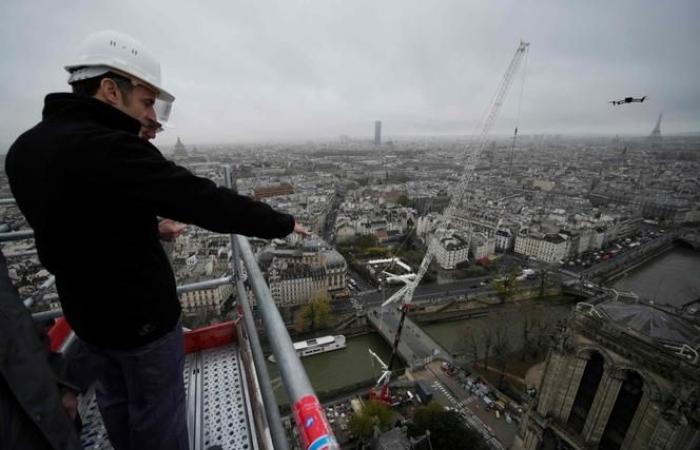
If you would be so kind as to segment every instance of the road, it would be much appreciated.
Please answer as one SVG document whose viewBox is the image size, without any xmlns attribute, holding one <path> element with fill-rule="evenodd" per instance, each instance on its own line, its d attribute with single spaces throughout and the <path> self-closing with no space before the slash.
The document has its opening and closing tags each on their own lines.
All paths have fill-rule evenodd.
<svg viewBox="0 0 700 450">
<path fill-rule="evenodd" d="M 490 277 L 475 278 L 457 281 L 447 284 L 431 284 L 418 286 L 413 298 L 413 303 L 418 305 L 442 302 L 448 300 L 456 300 L 478 294 L 497 293 L 490 285 Z M 354 294 L 350 302 L 340 301 L 332 305 L 335 313 L 347 313 L 356 310 L 368 309 L 379 306 L 399 289 L 399 287 L 392 287 L 380 292 L 373 290 L 360 291 Z M 539 285 L 539 280 L 525 280 L 519 283 L 521 287 L 531 288 Z M 486 284 L 481 286 L 482 281 Z"/>
<path fill-rule="evenodd" d="M 494 448 L 509 448 L 516 436 L 518 425 L 514 422 L 508 423 L 503 417 L 497 418 L 493 411 L 488 411 L 482 400 L 475 395 L 464 390 L 455 378 L 447 376 L 440 368 L 441 362 L 436 361 L 426 366 L 426 370 L 414 372 L 413 377 L 427 382 L 433 390 L 435 401 L 442 405 L 455 408 L 461 415 L 467 426 L 480 433 L 485 440 Z"/>
</svg>

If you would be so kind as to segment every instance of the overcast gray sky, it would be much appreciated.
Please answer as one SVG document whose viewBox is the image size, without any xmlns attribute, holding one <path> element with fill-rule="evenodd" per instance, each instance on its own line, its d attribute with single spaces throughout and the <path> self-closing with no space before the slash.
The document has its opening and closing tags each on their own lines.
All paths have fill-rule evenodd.
<svg viewBox="0 0 700 450">
<path fill-rule="evenodd" d="M 649 134 L 660 111 L 664 113 L 663 132 L 700 132 L 700 1 L 616 0 L 611 1 L 343 0 L 95 1 L 3 0 L 0 9 L 0 144 L 4 149 L 24 130 L 38 121 L 45 93 L 68 90 L 63 65 L 73 60 L 80 42 L 92 31 L 111 28 L 134 36 L 161 58 L 164 83 L 177 98 L 171 120 L 177 127 L 160 135 L 155 144 L 169 145 L 180 135 L 188 144 L 259 140 L 334 138 L 342 134 L 360 137 L 372 135 L 374 120 L 383 120 L 385 136 L 473 134 L 521 38 L 532 43 L 527 62 L 520 126 L 521 133 L 630 133 Z M 494 132 L 509 133 L 515 122 L 521 80 L 518 76 Z M 614 107 L 607 100 L 629 96 L 649 95 L 647 102 Z"/>
</svg>

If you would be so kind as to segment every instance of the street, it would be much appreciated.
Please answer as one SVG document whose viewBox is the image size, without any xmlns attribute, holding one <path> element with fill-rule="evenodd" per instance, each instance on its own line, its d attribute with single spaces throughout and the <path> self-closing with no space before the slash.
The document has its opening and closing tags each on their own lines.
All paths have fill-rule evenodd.
<svg viewBox="0 0 700 450">
<path fill-rule="evenodd" d="M 514 421 L 508 423 L 503 416 L 498 419 L 493 411 L 489 411 L 478 395 L 465 391 L 456 378 L 446 375 L 440 368 L 442 362 L 436 361 L 427 365 L 425 370 L 413 372 L 413 378 L 426 381 L 433 390 L 434 400 L 443 406 L 455 408 L 468 426 L 481 434 L 484 439 L 494 448 L 509 448 L 513 441 L 517 432 L 518 426 Z"/>
</svg>

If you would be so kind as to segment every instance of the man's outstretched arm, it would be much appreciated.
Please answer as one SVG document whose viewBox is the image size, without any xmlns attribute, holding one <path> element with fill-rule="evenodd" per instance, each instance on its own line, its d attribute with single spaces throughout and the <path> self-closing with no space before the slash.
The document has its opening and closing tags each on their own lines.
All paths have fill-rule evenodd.
<svg viewBox="0 0 700 450">
<path fill-rule="evenodd" d="M 156 148 L 136 136 L 127 137 L 121 132 L 113 136 L 104 138 L 105 142 L 88 152 L 77 153 L 69 169 L 73 176 L 83 178 L 90 183 L 125 194 L 137 202 L 154 209 L 157 215 L 185 223 L 194 224 L 218 233 L 234 233 L 265 238 L 283 237 L 295 231 L 305 234 L 309 233 L 302 226 L 298 228 L 293 216 L 275 210 L 267 204 L 236 193 L 229 189 L 218 186 L 210 180 L 200 177 L 164 158 Z"/>
</svg>

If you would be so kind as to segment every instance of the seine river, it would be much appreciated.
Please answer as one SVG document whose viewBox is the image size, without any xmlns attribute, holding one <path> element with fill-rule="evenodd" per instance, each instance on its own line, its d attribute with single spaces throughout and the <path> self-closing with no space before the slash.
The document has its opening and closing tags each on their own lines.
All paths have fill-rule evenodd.
<svg viewBox="0 0 700 450">
<path fill-rule="evenodd" d="M 348 338 L 345 349 L 308 357 L 301 359 L 315 391 L 320 393 L 334 390 L 370 379 L 377 379 L 381 374 L 381 370 L 377 363 L 370 359 L 368 348 L 370 348 L 382 358 L 386 363 L 392 351 L 390 347 L 377 333 L 372 333 Z M 279 373 L 276 364 L 268 362 L 268 367 L 277 399 L 280 404 L 287 404 L 287 397 L 279 377 Z"/>
<path fill-rule="evenodd" d="M 370 360 L 367 348 L 371 348 L 387 363 L 391 352 L 389 345 L 376 333 L 348 338 L 346 349 L 303 358 L 301 360 L 316 392 L 320 393 L 334 390 L 370 379 L 376 379 L 380 374 L 380 368 Z M 459 352 L 460 331 L 467 325 L 479 336 L 487 327 L 493 327 L 500 323 L 507 331 L 508 339 L 514 348 L 522 344 L 522 324 L 523 320 L 537 321 L 542 324 L 553 324 L 558 320 L 565 318 L 571 309 L 571 305 L 555 305 L 543 302 L 533 304 L 530 308 L 504 308 L 491 316 L 425 325 L 422 327 L 444 347 L 451 352 Z M 279 404 L 288 403 L 280 380 L 276 364 L 267 363 Z"/>
<path fill-rule="evenodd" d="M 572 304 L 561 305 L 551 301 L 529 302 L 522 307 L 516 305 L 506 308 L 496 308 L 489 316 L 423 325 L 423 329 L 452 354 L 464 352 L 464 333 L 470 333 L 477 337 L 483 336 L 490 329 L 501 328 L 507 339 L 511 352 L 522 347 L 524 322 L 535 323 L 535 328 L 547 326 L 551 329 L 557 322 L 566 318 L 572 309 Z M 614 283 L 616 288 L 633 291 L 656 302 L 680 305 L 700 297 L 700 253 L 686 248 L 675 248 Z M 305 358 L 301 360 L 317 393 L 332 391 L 370 379 L 376 379 L 380 373 L 379 367 L 371 361 L 367 349 L 371 348 L 387 362 L 391 348 L 375 333 L 349 338 L 346 349 Z M 276 365 L 269 362 L 270 373 L 278 400 L 281 404 L 286 403 L 286 395 L 280 381 Z M 480 346 L 479 353 L 484 352 Z"/>
</svg>

